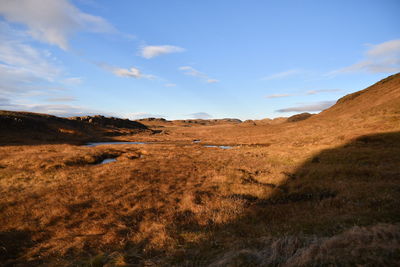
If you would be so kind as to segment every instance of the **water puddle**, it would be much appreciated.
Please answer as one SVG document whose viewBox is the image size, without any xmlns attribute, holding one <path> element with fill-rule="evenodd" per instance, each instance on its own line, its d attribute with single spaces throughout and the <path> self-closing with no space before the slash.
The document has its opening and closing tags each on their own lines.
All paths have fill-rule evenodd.
<svg viewBox="0 0 400 267">
<path fill-rule="evenodd" d="M 134 144 L 139 145 L 148 144 L 152 144 L 152 143 L 144 142 L 89 142 L 91 143 L 87 143 L 83 146 L 90 147 L 94 147 L 102 145 L 123 145 Z M 205 147 L 211 148 L 230 149 L 234 148 L 234 146 L 218 145 L 202 145 Z M 201 141 L 200 139 L 196 139 L 191 142 L 195 143 L 200 143 Z M 156 142 L 153 143 L 154 145 Z M 167 144 L 166 142 L 165 144 Z M 107 161 L 106 163 L 108 163 Z"/>
<path fill-rule="evenodd" d="M 147 144 L 149 143 L 141 142 L 91 142 L 93 143 L 88 143 L 83 146 L 92 147 L 103 145 L 115 145 L 122 144 L 120 145 L 129 144 Z"/>
<path fill-rule="evenodd" d="M 106 158 L 108 159 L 104 159 L 102 162 L 98 163 L 98 165 L 107 164 L 108 163 L 115 162 L 118 160 L 114 158 Z"/>
<path fill-rule="evenodd" d="M 233 148 L 233 146 L 226 146 L 220 145 L 222 146 L 214 145 L 204 145 L 204 147 L 213 148 L 229 149 Z"/>
</svg>

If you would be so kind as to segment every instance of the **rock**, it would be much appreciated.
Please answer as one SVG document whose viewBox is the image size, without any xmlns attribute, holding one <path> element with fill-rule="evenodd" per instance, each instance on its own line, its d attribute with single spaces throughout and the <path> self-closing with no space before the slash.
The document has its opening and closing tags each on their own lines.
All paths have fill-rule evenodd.
<svg viewBox="0 0 400 267">
<path fill-rule="evenodd" d="M 128 119 L 123 119 L 112 117 L 107 117 L 100 115 L 96 115 L 94 116 L 90 116 L 72 117 L 68 119 L 73 120 L 75 120 L 87 122 L 91 124 L 97 125 L 103 127 L 128 128 L 126 129 L 147 129 L 147 127 L 141 123 L 136 121 L 132 121 Z"/>
<path fill-rule="evenodd" d="M 308 119 L 309 118 L 315 114 L 305 113 L 299 113 L 301 114 L 297 114 L 290 117 L 285 121 L 290 122 L 296 122 Z"/>
</svg>

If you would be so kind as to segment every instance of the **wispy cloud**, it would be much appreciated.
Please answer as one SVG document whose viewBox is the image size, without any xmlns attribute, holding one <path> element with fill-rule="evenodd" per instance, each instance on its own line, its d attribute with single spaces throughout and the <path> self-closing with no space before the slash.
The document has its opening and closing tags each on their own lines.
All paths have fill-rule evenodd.
<svg viewBox="0 0 400 267">
<path fill-rule="evenodd" d="M 319 90 L 310 90 L 305 93 L 308 95 L 313 95 L 321 93 L 337 92 L 343 91 L 340 89 L 321 89 Z"/>
<path fill-rule="evenodd" d="M 307 112 L 307 111 L 311 112 L 316 111 L 320 111 L 326 109 L 330 107 L 336 103 L 336 101 L 320 101 L 322 102 L 318 102 L 309 104 L 303 104 L 298 106 L 290 107 L 282 109 L 276 110 L 276 112 L 284 113 L 289 112 Z"/>
<path fill-rule="evenodd" d="M 62 68 L 57 62 L 52 54 L 48 51 L 32 47 L 24 42 L 24 34 L 11 28 L 5 22 L 0 22 L 0 95 L 10 94 L 14 96 L 39 90 L 44 91 L 49 87 L 60 87 L 63 72 Z"/>
<path fill-rule="evenodd" d="M 157 77 L 156 76 L 149 74 L 143 74 L 139 69 L 135 67 L 128 68 L 124 68 L 108 65 L 110 64 L 104 63 L 92 62 L 96 65 L 107 71 L 108 71 L 119 77 L 132 78 L 140 79 L 141 78 L 150 79 L 154 79 Z"/>
<path fill-rule="evenodd" d="M 375 45 L 369 45 L 369 48 L 365 54 L 364 59 L 352 65 L 336 70 L 330 72 L 325 75 L 330 76 L 334 76 L 339 74 L 359 72 L 380 73 L 394 73 L 400 71 L 400 40 L 393 40 L 385 42 Z"/>
<path fill-rule="evenodd" d="M 293 94 L 273 94 L 265 96 L 265 98 L 270 98 L 268 99 L 277 98 L 282 98 L 286 97 L 293 96 Z"/>
<path fill-rule="evenodd" d="M 0 13 L 8 22 L 19 23 L 26 25 L 28 29 L 28 34 L 39 41 L 55 45 L 65 50 L 69 49 L 68 39 L 75 33 L 80 31 L 99 32 L 114 32 L 115 30 L 111 24 L 101 17 L 92 15 L 81 11 L 67 0 L 40 0 L 40 7 L 38 1 L 28 0 L 2 0 L 0 3 Z"/>
<path fill-rule="evenodd" d="M 71 96 L 65 96 L 63 97 L 59 97 L 47 98 L 46 101 L 49 102 L 69 102 L 76 101 L 76 98 Z"/>
<path fill-rule="evenodd" d="M 112 72 L 116 75 L 122 77 L 126 77 L 141 78 L 142 76 L 142 75 L 138 68 L 132 67 L 130 69 L 118 68 L 114 68 Z"/>
<path fill-rule="evenodd" d="M 58 116 L 67 117 L 73 116 L 92 115 L 101 114 L 110 116 L 110 114 L 106 112 L 99 110 L 89 109 L 85 107 L 63 104 L 42 104 L 20 103 L 12 103 L 10 102 L 6 103 L 2 103 L 0 100 L 0 109 L 4 109 L 18 111 L 25 111 L 41 113 L 49 114 Z"/>
<path fill-rule="evenodd" d="M 84 78 L 78 77 L 69 77 L 71 78 L 67 78 L 63 80 L 63 82 L 69 85 L 77 85 L 82 83 L 83 79 Z"/>
<path fill-rule="evenodd" d="M 174 83 L 168 83 L 163 86 L 167 87 L 174 87 L 177 85 Z"/>
<path fill-rule="evenodd" d="M 320 89 L 318 90 L 310 90 L 306 92 L 296 93 L 286 93 L 276 94 L 266 95 L 265 98 L 272 99 L 277 98 L 281 98 L 294 96 L 305 95 L 313 95 L 322 93 L 326 93 L 339 92 L 343 90 L 339 89 Z"/>
<path fill-rule="evenodd" d="M 271 74 L 267 76 L 262 78 L 262 80 L 269 80 L 280 79 L 287 78 L 287 77 L 296 75 L 301 73 L 302 71 L 303 70 L 296 69 L 293 69 L 289 70 L 277 73 Z"/>
<path fill-rule="evenodd" d="M 0 108 L 3 107 L 7 107 L 11 104 L 10 99 L 4 97 L 0 97 Z"/>
<path fill-rule="evenodd" d="M 127 118 L 133 120 L 141 119 L 146 118 L 166 118 L 166 116 L 164 115 L 151 113 L 141 112 L 134 112 L 136 113 L 131 113 L 119 114 L 119 117 Z"/>
<path fill-rule="evenodd" d="M 190 66 L 183 66 L 179 68 L 179 70 L 183 71 L 185 75 L 193 76 L 201 79 L 208 83 L 215 83 L 219 82 L 219 80 L 210 78 L 207 74 L 204 73 L 197 70 Z"/>
<path fill-rule="evenodd" d="M 121 68 L 115 67 L 112 72 L 116 75 L 120 77 L 136 78 L 155 79 L 156 77 L 156 76 L 149 74 L 144 74 L 140 72 L 140 70 L 134 67 L 128 68 L 130 69 Z"/>
<path fill-rule="evenodd" d="M 191 118 L 200 119 L 208 119 L 213 117 L 208 113 L 204 112 L 196 112 L 198 113 L 194 113 L 187 115 Z"/>
<path fill-rule="evenodd" d="M 149 59 L 165 54 L 176 53 L 185 51 L 185 49 L 177 46 L 167 45 L 161 45 L 159 46 L 145 46 L 140 49 L 140 55 L 145 58 L 148 59 Z"/>
</svg>

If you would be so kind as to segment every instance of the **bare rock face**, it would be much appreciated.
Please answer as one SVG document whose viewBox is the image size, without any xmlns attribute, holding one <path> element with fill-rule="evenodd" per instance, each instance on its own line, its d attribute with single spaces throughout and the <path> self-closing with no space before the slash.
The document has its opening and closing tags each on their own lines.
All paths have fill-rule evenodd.
<svg viewBox="0 0 400 267">
<path fill-rule="evenodd" d="M 147 127 L 141 123 L 127 119 L 123 119 L 112 117 L 107 117 L 100 115 L 96 115 L 94 116 L 90 116 L 72 117 L 68 119 L 73 120 L 74 120 L 86 122 L 92 124 L 103 127 L 113 127 L 117 128 L 136 129 L 143 129 L 143 130 L 147 129 Z"/>
<path fill-rule="evenodd" d="M 297 114 L 292 116 L 287 119 L 287 122 L 296 122 L 308 119 L 309 118 L 315 114 L 305 113 L 299 113 L 301 114 Z"/>
</svg>

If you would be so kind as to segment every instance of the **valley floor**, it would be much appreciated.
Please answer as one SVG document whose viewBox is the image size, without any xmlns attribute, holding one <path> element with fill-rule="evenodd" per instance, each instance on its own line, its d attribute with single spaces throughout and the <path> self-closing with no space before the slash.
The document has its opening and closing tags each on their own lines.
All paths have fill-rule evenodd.
<svg viewBox="0 0 400 267">
<path fill-rule="evenodd" d="M 309 132 L 295 135 L 291 125 L 280 135 L 276 134 L 273 127 L 211 126 L 184 128 L 170 128 L 168 134 L 149 136 L 125 136 L 123 140 L 159 141 L 153 144 L 109 145 L 90 147 L 65 144 L 10 146 L 0 146 L 0 247 L 0 258 L 4 266 L 22 265 L 73 266 L 158 266 L 162 265 L 193 266 L 238 266 L 271 265 L 294 266 L 356 264 L 389 265 L 399 262 L 400 248 L 399 224 L 400 214 L 400 132 L 396 124 L 390 123 L 391 131 L 377 132 L 364 127 L 364 134 L 354 133 L 358 130 L 341 131 L 342 135 L 323 134 L 334 131 Z M 206 148 L 203 144 L 234 145 L 232 149 Z M 109 157 L 118 161 L 106 164 L 96 164 Z M 193 143 L 193 139 L 201 139 L 200 143 Z"/>
</svg>

